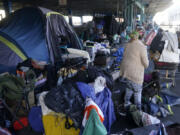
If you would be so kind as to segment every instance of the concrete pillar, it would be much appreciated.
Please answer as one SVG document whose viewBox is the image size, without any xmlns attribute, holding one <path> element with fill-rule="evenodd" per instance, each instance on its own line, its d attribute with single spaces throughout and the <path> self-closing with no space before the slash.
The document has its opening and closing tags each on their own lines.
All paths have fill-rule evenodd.
<svg viewBox="0 0 180 135">
<path fill-rule="evenodd" d="M 131 30 L 134 30 L 134 23 L 133 25 L 134 21 L 134 6 L 135 5 L 131 4 L 130 9 L 130 24 Z"/>
<path fill-rule="evenodd" d="M 81 16 L 81 24 L 83 24 L 83 16 Z"/>
<path fill-rule="evenodd" d="M 72 27 L 73 26 L 72 17 L 72 10 L 67 11 L 69 12 L 68 15 L 69 13 L 68 17 L 69 15 L 69 23 Z"/>
<path fill-rule="evenodd" d="M 3 4 L 5 11 L 7 17 L 12 11 L 12 4 L 11 0 L 3 0 Z"/>
<path fill-rule="evenodd" d="M 133 18 L 134 11 L 133 9 L 134 7 L 134 2 L 131 0 L 125 0 L 124 6 L 125 5 L 124 11 L 125 9 L 124 13 L 124 17 L 125 21 L 127 24 L 127 25 L 130 29 L 131 31 L 133 27 L 133 20 L 134 16 Z"/>
</svg>

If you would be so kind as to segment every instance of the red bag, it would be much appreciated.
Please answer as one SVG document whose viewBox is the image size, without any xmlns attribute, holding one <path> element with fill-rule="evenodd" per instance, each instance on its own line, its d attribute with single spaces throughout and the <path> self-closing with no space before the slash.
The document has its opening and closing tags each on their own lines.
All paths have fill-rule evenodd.
<svg viewBox="0 0 180 135">
<path fill-rule="evenodd" d="M 28 126 L 28 120 L 27 117 L 20 118 L 19 121 L 16 121 L 14 122 L 13 126 L 15 130 L 20 130 L 23 129 L 23 128 Z M 24 125 L 22 126 L 22 124 Z M 21 121 L 19 122 L 19 121 Z M 23 126 L 25 126 L 23 127 Z M 20 123 L 21 122 L 21 123 Z"/>
</svg>

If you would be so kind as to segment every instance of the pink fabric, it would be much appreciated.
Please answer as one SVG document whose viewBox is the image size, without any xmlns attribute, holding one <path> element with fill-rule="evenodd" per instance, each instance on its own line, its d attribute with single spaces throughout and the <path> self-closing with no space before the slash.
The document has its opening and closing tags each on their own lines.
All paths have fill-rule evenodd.
<svg viewBox="0 0 180 135">
<path fill-rule="evenodd" d="M 144 81 L 146 82 L 150 82 L 152 79 L 152 75 L 150 74 L 145 74 L 144 77 Z"/>
<path fill-rule="evenodd" d="M 147 36 L 145 40 L 145 44 L 149 46 L 152 42 L 156 35 L 156 33 L 153 29 Z"/>
</svg>

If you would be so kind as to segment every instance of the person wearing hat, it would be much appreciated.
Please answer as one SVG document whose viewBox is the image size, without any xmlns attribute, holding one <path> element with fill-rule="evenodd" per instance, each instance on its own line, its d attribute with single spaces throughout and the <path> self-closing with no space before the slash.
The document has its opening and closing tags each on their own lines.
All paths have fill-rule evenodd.
<svg viewBox="0 0 180 135">
<path fill-rule="evenodd" d="M 126 44 L 123 59 L 120 68 L 120 74 L 122 81 L 126 83 L 126 91 L 124 99 L 124 106 L 125 108 L 131 105 L 130 98 L 131 100 L 132 95 L 134 95 L 134 104 L 138 107 L 136 108 L 141 109 L 141 100 L 142 86 L 144 78 L 144 72 L 145 68 L 147 68 L 149 64 L 146 46 L 139 40 L 139 33 L 135 31 L 130 34 L 131 40 Z"/>
<path fill-rule="evenodd" d="M 96 27 L 96 38 L 93 40 L 96 42 L 101 42 L 105 40 L 106 39 L 106 35 L 103 33 L 104 29 L 102 24 L 97 24 Z"/>
</svg>

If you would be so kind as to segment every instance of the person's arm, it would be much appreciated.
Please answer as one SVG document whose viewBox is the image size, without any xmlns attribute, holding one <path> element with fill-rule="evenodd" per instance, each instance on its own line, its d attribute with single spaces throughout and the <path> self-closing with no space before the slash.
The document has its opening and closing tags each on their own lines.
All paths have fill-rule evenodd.
<svg viewBox="0 0 180 135">
<path fill-rule="evenodd" d="M 142 47 L 141 55 L 141 59 L 142 63 L 144 66 L 144 68 L 147 68 L 149 65 L 149 63 L 147 51 L 146 47 L 144 47 L 146 46 Z"/>
</svg>

